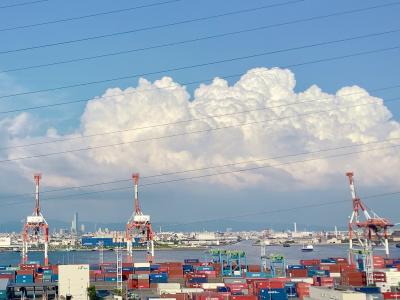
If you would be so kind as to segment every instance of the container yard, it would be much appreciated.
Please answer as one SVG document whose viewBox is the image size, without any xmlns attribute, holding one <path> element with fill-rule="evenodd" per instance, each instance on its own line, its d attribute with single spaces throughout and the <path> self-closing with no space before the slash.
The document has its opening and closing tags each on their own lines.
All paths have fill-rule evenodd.
<svg viewBox="0 0 400 300">
<path fill-rule="evenodd" d="M 119 246 L 115 249 L 116 261 L 105 261 L 102 249 L 97 264 L 50 264 L 48 256 L 48 225 L 41 212 L 39 190 L 40 174 L 35 174 L 35 205 L 33 215 L 27 217 L 23 232 L 23 244 L 20 264 L 14 266 L 8 265 L 0 266 L 0 299 L 31 298 L 93 300 L 99 298 L 152 299 L 205 300 L 238 300 L 339 299 L 359 300 L 382 299 L 400 299 L 400 258 L 389 258 L 388 229 L 394 225 L 388 220 L 378 216 L 367 208 L 356 194 L 353 173 L 349 172 L 348 176 L 353 208 L 348 224 L 349 232 L 349 247 L 345 257 L 331 257 L 316 259 L 301 259 L 296 264 L 288 263 L 283 255 L 269 252 L 267 244 L 260 243 L 260 264 L 249 264 L 246 252 L 242 250 L 212 248 L 205 253 L 203 258 L 188 258 L 181 261 L 172 261 L 158 262 L 154 250 L 154 234 L 150 220 L 150 215 L 143 214 L 139 202 L 138 191 L 139 173 L 132 174 L 134 190 L 133 212 L 126 225 L 126 251 Z M 44 244 L 44 265 L 37 261 L 29 261 L 29 245 L 34 244 Z M 146 247 L 145 261 L 136 261 L 133 249 L 133 244 L 141 244 Z M 301 253 L 306 246 L 310 254 L 314 249 L 313 245 L 302 246 Z M 383 250 L 383 255 L 377 255 L 377 250 Z"/>
<path fill-rule="evenodd" d="M 105 262 L 101 264 L 83 265 L 58 265 L 42 266 L 35 262 L 30 262 L 16 266 L 0 266 L 0 299 L 14 299 L 23 297 L 34 298 L 43 296 L 52 299 L 70 294 L 75 299 L 87 299 L 87 287 L 94 286 L 98 294 L 108 294 L 109 298 L 120 289 L 124 298 L 133 299 L 195 299 L 247 300 L 326 299 L 398 299 L 400 295 L 399 287 L 400 281 L 400 259 L 387 259 L 380 256 L 374 256 L 373 285 L 367 285 L 366 273 L 361 261 L 356 265 L 350 264 L 347 258 L 342 257 L 321 259 L 300 260 L 297 265 L 285 265 L 283 271 L 283 276 L 274 277 L 270 266 L 265 269 L 260 265 L 237 264 L 238 258 L 230 259 L 228 255 L 238 253 L 234 250 L 231 254 L 227 251 L 221 261 L 217 261 L 213 255 L 206 261 L 194 258 L 186 259 L 182 262 L 145 263 L 129 263 Z"/>
</svg>

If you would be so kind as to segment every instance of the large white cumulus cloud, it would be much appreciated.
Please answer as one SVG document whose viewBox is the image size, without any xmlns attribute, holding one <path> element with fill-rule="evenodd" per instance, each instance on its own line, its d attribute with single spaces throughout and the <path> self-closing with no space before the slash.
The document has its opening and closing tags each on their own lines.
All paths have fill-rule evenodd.
<svg viewBox="0 0 400 300">
<path fill-rule="evenodd" d="M 290 70 L 258 68 L 249 71 L 233 85 L 222 79 L 217 78 L 210 84 L 202 84 L 194 91 L 193 100 L 184 87 L 174 82 L 172 78 L 165 77 L 152 83 L 144 79 L 140 80 L 137 88 L 109 88 L 102 97 L 89 101 L 82 116 L 79 130 L 67 136 L 59 136 L 54 129 L 49 129 L 47 136 L 38 137 L 18 136 L 3 143 L 10 144 L 30 143 L 47 140 L 49 136 L 53 138 L 72 138 L 84 135 L 92 136 L 84 140 L 76 139 L 66 143 L 57 143 L 34 149 L 34 153 L 45 153 L 87 147 L 96 147 L 89 151 L 76 152 L 41 160 L 18 160 L 18 165 L 25 174 L 40 168 L 50 176 L 52 185 L 59 186 L 125 177 L 134 170 L 147 175 L 192 169 L 281 156 L 267 162 L 276 167 L 257 169 L 244 172 L 205 178 L 217 184 L 239 187 L 256 186 L 287 188 L 325 186 L 349 169 L 365 175 L 363 181 L 368 184 L 396 184 L 393 176 L 400 166 L 400 162 L 395 147 L 332 159 L 317 160 L 300 164 L 284 164 L 292 160 L 309 158 L 311 156 L 283 157 L 292 154 L 396 138 L 400 138 L 400 128 L 381 99 L 370 96 L 367 91 L 357 86 L 345 87 L 332 94 L 325 93 L 316 85 L 298 94 L 294 90 L 296 83 L 294 75 Z M 228 168 L 222 168 L 173 176 L 180 177 L 262 166 L 268 161 L 259 161 Z M 32 149 L 8 149 L 5 155 L 10 158 L 32 155 Z M 194 131 L 201 132 L 168 138 L 161 137 Z M 312 111 L 330 110 L 329 112 L 305 115 Z M 95 148 L 99 145 L 124 144 L 119 146 Z M 330 155 L 344 152 L 335 151 L 316 155 Z M 116 134 L 96 135 L 100 132 L 116 132 Z M 211 131 L 206 130 L 221 127 L 229 128 Z M 175 123 L 171 125 L 154 126 L 153 125 Z M 253 123 L 245 126 L 235 125 Z M 15 122 L 14 129 L 19 125 Z"/>
</svg>

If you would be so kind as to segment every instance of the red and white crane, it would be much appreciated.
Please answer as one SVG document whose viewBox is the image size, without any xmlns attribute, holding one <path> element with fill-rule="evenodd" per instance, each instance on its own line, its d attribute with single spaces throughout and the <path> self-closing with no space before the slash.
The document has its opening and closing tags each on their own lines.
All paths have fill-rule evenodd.
<svg viewBox="0 0 400 300">
<path fill-rule="evenodd" d="M 22 263 L 26 263 L 28 260 L 28 252 L 29 244 L 36 243 L 34 244 L 38 245 L 43 242 L 44 246 L 44 265 L 48 266 L 48 251 L 49 231 L 48 224 L 43 216 L 41 212 L 40 203 L 39 188 L 40 186 L 41 174 L 34 174 L 35 188 L 35 207 L 32 215 L 27 217 L 23 230 L 22 258 Z"/>
<path fill-rule="evenodd" d="M 134 184 L 134 211 L 132 215 L 128 221 L 126 227 L 126 232 L 127 254 L 129 262 L 133 262 L 133 251 L 132 242 L 135 238 L 139 238 L 141 243 L 146 243 L 147 251 L 147 258 L 146 256 L 148 262 L 154 262 L 154 234 L 150 220 L 150 215 L 144 215 L 141 210 L 139 202 L 138 192 L 139 174 L 135 172 L 132 176 Z"/>
<path fill-rule="evenodd" d="M 373 250 L 384 250 L 387 257 L 389 256 L 388 232 L 388 228 L 394 226 L 389 220 L 379 217 L 376 213 L 371 210 L 369 210 L 357 195 L 354 182 L 353 172 L 349 172 L 345 174 L 348 177 L 352 199 L 353 210 L 348 224 L 349 236 L 349 257 L 351 263 L 355 263 L 355 256 L 360 255 L 363 257 L 367 279 L 367 284 L 373 284 Z"/>
</svg>

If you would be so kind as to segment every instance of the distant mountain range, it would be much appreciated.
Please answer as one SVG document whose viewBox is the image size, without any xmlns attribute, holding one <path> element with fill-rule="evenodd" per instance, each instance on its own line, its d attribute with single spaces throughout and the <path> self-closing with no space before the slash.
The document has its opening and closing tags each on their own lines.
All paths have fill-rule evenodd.
<svg viewBox="0 0 400 300">
<path fill-rule="evenodd" d="M 189 223 L 185 224 L 184 222 L 178 224 L 164 223 L 153 223 L 153 230 L 158 231 L 162 230 L 163 231 L 200 231 L 204 230 L 209 231 L 225 231 L 229 229 L 233 231 L 240 231 L 263 230 L 271 228 L 278 231 L 291 230 L 293 229 L 293 224 L 253 222 L 226 220 L 220 221 L 209 221 L 205 223 Z M 125 223 L 105 223 L 97 222 L 99 223 L 81 221 L 80 224 L 85 224 L 85 231 L 90 232 L 96 231 L 100 228 L 104 229 L 107 228 L 110 230 L 119 230 L 121 231 L 125 229 Z M 12 221 L 10 222 L 0 223 L 0 232 L 19 232 L 22 228 L 22 223 Z M 66 222 L 57 220 L 48 220 L 50 232 L 61 229 L 65 229 L 69 230 L 71 225 L 70 222 Z M 334 230 L 331 228 L 327 228 L 323 226 L 315 225 L 297 224 L 298 230 L 311 230 L 315 231 L 328 230 Z"/>
</svg>

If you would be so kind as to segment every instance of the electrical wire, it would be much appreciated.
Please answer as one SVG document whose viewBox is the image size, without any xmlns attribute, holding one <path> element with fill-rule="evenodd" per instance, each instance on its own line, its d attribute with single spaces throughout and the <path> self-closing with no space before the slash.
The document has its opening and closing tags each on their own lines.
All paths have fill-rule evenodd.
<svg viewBox="0 0 400 300">
<path fill-rule="evenodd" d="M 8 27 L 0 28 L 0 32 L 17 30 L 18 29 L 24 29 L 53 24 L 66 22 L 85 19 L 90 18 L 107 15 L 119 13 L 153 7 L 174 3 L 183 1 L 185 0 L 170 0 L 166 1 L 158 2 L 136 6 L 113 10 L 105 11 L 97 13 L 90 14 L 74 17 L 59 19 L 51 21 L 47 21 L 36 23 L 17 26 Z M 50 1 L 46 0 L 44 1 Z"/>
<path fill-rule="evenodd" d="M 83 82 L 75 84 L 37 90 L 23 92 L 5 95 L 1 95 L 0 98 L 2 100 L 16 96 L 22 96 L 46 92 L 48 92 L 87 86 L 123 80 L 126 79 L 130 79 L 152 75 L 179 71 L 196 68 L 203 67 L 237 61 L 250 59 L 263 56 L 268 55 L 269 51 L 261 53 L 226 59 L 191 65 L 184 66 L 149 72 L 131 75 L 117 77 L 87 82 Z M 389 47 L 365 51 L 350 54 L 328 58 L 321 59 L 307 62 L 299 63 L 283 66 L 283 68 L 296 67 L 310 64 L 323 62 L 352 57 L 363 55 L 396 50 L 400 49 L 400 46 L 392 46 L 394 47 Z"/>
<path fill-rule="evenodd" d="M 239 10 L 208 16 L 190 19 L 168 23 L 160 25 L 153 25 L 145 27 L 105 34 L 69 40 L 58 42 L 26 47 L 0 51 L 0 55 L 37 49 L 70 44 L 112 37 L 134 33 L 170 27 L 192 23 L 196 22 L 209 20 L 223 17 L 252 12 L 259 11 L 265 9 L 289 5 L 302 2 L 306 0 L 292 0 L 286 2 L 261 6 L 257 7 Z M 391 5 L 387 4 L 378 6 L 375 8 L 386 7 L 396 5 L 395 3 L 391 3 Z"/>
<path fill-rule="evenodd" d="M 47 67 L 71 63 L 91 60 L 130 53 L 139 52 L 180 45 L 212 39 L 216 39 L 229 36 L 263 30 L 270 28 L 272 26 L 259 26 L 257 27 L 250 28 L 242 30 L 228 32 L 191 39 L 174 42 L 170 42 L 151 46 L 138 48 L 127 50 L 108 53 L 92 56 L 78 58 L 47 63 L 43 64 L 12 68 L 3 70 L 0 71 L 0 73 L 9 73 L 19 71 L 28 70 Z M 319 46 L 365 38 L 400 32 L 399 29 L 392 30 L 351 37 L 342 39 L 324 42 L 308 45 L 278 50 L 279 52 L 272 51 L 270 54 L 297 50 Z"/>
<path fill-rule="evenodd" d="M 125 92 L 119 93 L 109 96 L 103 95 L 105 96 L 95 97 L 95 99 L 104 99 L 111 98 L 117 96 L 126 94 L 127 95 L 144 92 L 179 87 L 181 84 L 186 86 L 203 83 L 208 81 L 212 81 L 215 77 L 205 79 L 188 82 L 181 83 L 180 85 L 176 83 L 162 88 L 154 87 L 146 89 L 142 89 L 139 91 Z M 44 105 L 28 107 L 26 108 L 16 109 L 5 111 L 0 111 L 0 114 L 5 114 L 33 110 L 56 107 L 61 106 L 80 103 L 89 101 L 93 99 L 93 98 L 88 98 L 76 100 Z M 324 60 L 317 60 L 305 62 L 300 65 L 303 66 L 307 64 L 311 64 L 335 60 L 342 59 L 359 55 L 372 54 L 370 53 L 361 52 L 361 53 L 327 58 Z M 243 76 L 243 73 L 236 73 L 238 74 L 233 74 L 221 76 L 217 77 L 224 79 L 230 79 L 239 77 Z M 399 86 L 397 84 L 396 86 L 388 87 L 386 89 L 397 87 Z M 285 67 L 295 67 L 294 65 L 290 66 Z"/>
<path fill-rule="evenodd" d="M 162 123 L 138 127 L 124 129 L 113 131 L 109 131 L 96 133 L 60 139 L 54 139 L 47 141 L 33 143 L 27 144 L 23 144 L 10 146 L 0 147 L 0 151 L 1 150 L 30 147 L 70 141 L 100 136 L 127 132 L 162 127 L 164 127 L 181 124 L 192 122 L 201 121 L 209 119 L 231 116 L 247 113 L 255 112 L 270 109 L 281 108 L 296 105 L 306 104 L 329 100 L 331 100 L 332 96 L 323 98 L 306 100 L 306 98 L 302 99 L 296 99 L 299 101 L 293 103 L 276 105 L 274 106 L 267 106 L 253 109 L 245 110 L 237 112 L 213 115 L 208 115 L 204 117 L 198 118 L 193 118 L 174 122 Z M 369 90 L 370 93 L 373 92 L 386 90 L 400 87 L 400 83 L 399 85 L 390 86 Z M 341 94 L 341 97 L 353 96 L 366 93 L 363 91 L 345 94 Z M 273 102 L 279 102 L 278 100 Z"/>
<path fill-rule="evenodd" d="M 295 153 L 287 155 L 283 155 L 270 157 L 266 157 L 255 160 L 250 160 L 210 166 L 200 168 L 190 169 L 179 171 L 167 172 L 151 175 L 141 176 L 142 179 L 148 179 L 167 176 L 184 174 L 194 172 L 204 171 L 212 169 L 223 168 L 235 166 L 245 164 L 252 164 L 262 162 L 268 160 L 274 160 L 294 157 L 306 155 L 312 155 L 325 152 L 340 150 L 363 146 L 385 143 L 396 141 L 400 139 L 400 138 L 391 138 L 388 139 L 370 142 L 353 144 L 349 145 L 331 148 L 327 148 L 314 151 Z M 74 190 L 78 189 L 98 186 L 132 181 L 132 179 L 117 179 L 119 180 L 106 181 L 84 185 L 69 187 L 41 191 L 41 195 L 44 194 L 59 192 L 64 192 L 70 190 Z M 7 199 L 26 196 L 31 196 L 35 193 L 21 193 L 13 195 L 0 198 L 1 200 Z"/>
<path fill-rule="evenodd" d="M 125 145 L 142 142 L 146 142 L 156 140 L 158 140 L 175 137 L 208 132 L 230 128 L 240 127 L 274 121 L 278 121 L 286 119 L 303 117 L 316 114 L 327 113 L 343 109 L 358 107 L 365 105 L 376 104 L 375 100 L 374 102 L 371 102 L 349 106 L 345 106 L 328 110 L 322 110 L 282 117 L 272 119 L 262 120 L 258 121 L 246 122 L 239 124 L 229 125 L 205 129 L 162 136 L 141 139 L 102 145 L 91 146 L 69 150 L 60 151 L 42 154 L 39 154 L 14 158 L 11 158 L 0 160 L 0 164 L 10 162 L 47 157 L 64 154 L 93 150 L 106 148 Z M 400 98 L 396 98 L 385 101 L 387 102 L 392 101 L 396 101 L 400 100 Z"/>
<path fill-rule="evenodd" d="M 329 155 L 321 157 L 304 159 L 295 161 L 284 162 L 275 164 L 271 164 L 240 169 L 227 171 L 216 172 L 216 173 L 187 177 L 161 181 L 141 184 L 141 188 L 145 188 L 151 186 L 170 183 L 180 182 L 189 180 L 200 179 L 217 176 L 223 175 L 234 174 L 248 171 L 252 171 L 262 169 L 296 164 L 309 162 L 324 159 L 328 159 L 349 156 L 357 154 L 380 150 L 400 147 L 400 144 L 361 150 L 357 151 L 338 154 Z M 131 186 L 127 187 L 122 187 L 99 190 L 69 195 L 45 198 L 41 200 L 50 201 L 48 200 L 69 199 L 84 196 L 101 193 L 130 190 L 134 188 Z M 20 202 L 15 201 L 7 203 L 1 205 L 5 206 L 19 204 L 23 202 Z"/>
<path fill-rule="evenodd" d="M 329 206 L 344 203 L 350 203 L 350 200 L 338 200 L 336 201 L 332 201 L 321 203 L 312 204 L 304 205 L 293 207 L 279 209 L 271 210 L 265 210 L 254 212 L 234 215 L 215 218 L 186 222 L 169 224 L 163 224 L 163 227 L 172 227 L 202 223 L 208 223 L 213 222 L 230 219 L 236 219 L 260 215 L 265 215 L 278 213 L 292 211 L 296 211 L 302 209 L 315 208 Z M 384 193 L 380 194 L 376 194 L 363 197 L 363 199 L 372 198 L 376 198 L 385 196 L 389 193 Z M 400 194 L 400 191 L 390 193 L 390 195 L 395 195 Z"/>
<path fill-rule="evenodd" d="M 38 0 L 34 1 L 24 2 L 11 4 L 0 6 L 0 9 L 12 8 L 13 7 L 24 6 L 46 2 L 51 1 L 49 0 Z"/>
</svg>

